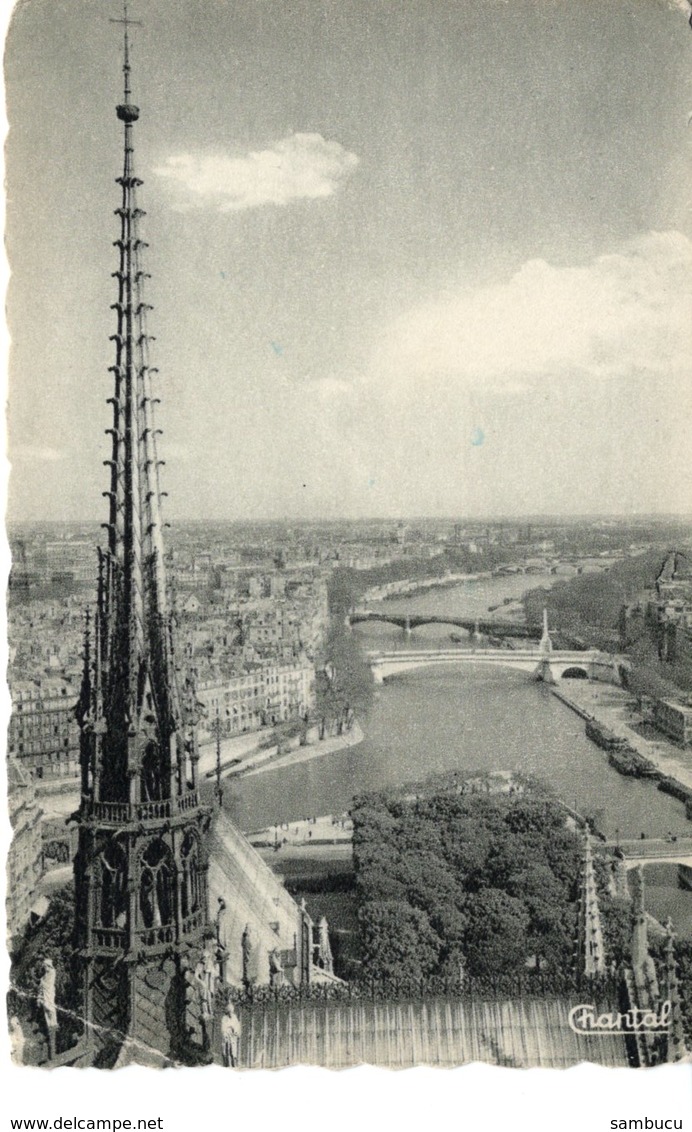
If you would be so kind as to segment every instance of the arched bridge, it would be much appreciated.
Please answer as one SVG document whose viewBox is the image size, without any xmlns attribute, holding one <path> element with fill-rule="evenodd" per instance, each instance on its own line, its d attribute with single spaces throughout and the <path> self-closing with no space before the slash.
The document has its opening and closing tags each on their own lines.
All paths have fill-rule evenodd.
<svg viewBox="0 0 692 1132">
<path fill-rule="evenodd" d="M 461 628 L 471 633 L 501 638 L 510 637 L 539 640 L 542 631 L 540 626 L 528 626 L 524 623 L 486 619 L 476 619 L 436 613 L 427 614 L 423 613 L 407 614 L 391 612 L 379 612 L 367 610 L 357 610 L 347 615 L 346 622 L 348 626 L 369 622 L 389 623 L 398 627 L 407 635 L 414 629 L 424 625 L 435 624 L 448 625 Z"/>
<path fill-rule="evenodd" d="M 486 649 L 449 649 L 405 650 L 388 652 L 372 651 L 367 654 L 375 683 L 380 685 L 389 677 L 412 670 L 440 665 L 460 665 L 479 664 L 510 667 L 530 673 L 536 679 L 555 684 L 561 679 L 571 677 L 620 683 L 616 660 L 612 657 L 596 650 L 583 651 L 563 650 L 490 648 Z"/>
</svg>

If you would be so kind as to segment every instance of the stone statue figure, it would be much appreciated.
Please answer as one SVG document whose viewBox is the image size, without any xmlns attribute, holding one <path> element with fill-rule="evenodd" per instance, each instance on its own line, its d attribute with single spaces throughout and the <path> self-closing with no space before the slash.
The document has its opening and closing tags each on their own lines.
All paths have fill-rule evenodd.
<svg viewBox="0 0 692 1132">
<path fill-rule="evenodd" d="M 221 1031 L 222 1059 L 224 1067 L 237 1067 L 239 1063 L 239 1050 L 241 1031 L 241 1024 L 232 1002 L 228 1002 L 221 1020 Z"/>
<path fill-rule="evenodd" d="M 326 917 L 322 916 L 318 923 L 318 943 L 317 947 L 318 955 L 318 965 L 329 974 L 333 974 L 333 958 L 329 939 L 328 924 Z"/>
<path fill-rule="evenodd" d="M 200 1008 L 202 1018 L 208 1022 L 213 1016 L 214 1000 L 217 978 L 217 972 L 213 948 L 207 945 L 195 969 L 195 979 L 197 983 Z"/>
<path fill-rule="evenodd" d="M 218 905 L 215 920 L 216 948 L 216 953 L 218 965 L 219 977 L 223 984 L 226 980 L 228 955 L 225 923 L 226 903 L 222 897 L 217 898 Z"/>
<path fill-rule="evenodd" d="M 58 1028 L 56 1000 L 56 972 L 52 960 L 46 956 L 43 961 L 43 973 L 39 984 L 38 997 L 38 1002 L 42 1009 L 45 1023 L 48 1041 L 49 1059 L 54 1059 L 56 1052 L 56 1033 Z"/>
<path fill-rule="evenodd" d="M 24 1055 L 25 1039 L 22 1027 L 18 1017 L 15 1015 L 10 1018 L 9 1030 L 11 1053 L 12 1062 L 16 1065 L 24 1065 Z"/>
<path fill-rule="evenodd" d="M 243 979 L 243 984 L 246 990 L 256 985 L 259 978 L 259 944 L 257 937 L 250 924 L 246 924 L 242 937 Z"/>
<path fill-rule="evenodd" d="M 284 985 L 285 979 L 284 969 L 278 947 L 269 952 L 269 970 L 270 988 L 277 989 Z"/>
<path fill-rule="evenodd" d="M 305 899 L 303 897 L 300 902 L 299 923 L 299 977 L 300 985 L 306 986 L 310 985 L 312 972 L 314 949 L 313 922 L 307 910 Z"/>
</svg>

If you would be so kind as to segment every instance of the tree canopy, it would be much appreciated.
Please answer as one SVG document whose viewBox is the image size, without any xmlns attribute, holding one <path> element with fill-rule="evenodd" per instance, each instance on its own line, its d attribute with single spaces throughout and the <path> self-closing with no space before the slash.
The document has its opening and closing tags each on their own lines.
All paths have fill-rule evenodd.
<svg viewBox="0 0 692 1132">
<path fill-rule="evenodd" d="M 541 970 L 565 971 L 572 963 L 582 849 L 578 835 L 566 827 L 564 812 L 557 801 L 539 788 L 526 785 L 520 793 L 468 794 L 448 790 L 404 796 L 384 792 L 359 796 L 353 806 L 356 888 L 360 904 L 359 918 L 364 969 L 375 978 L 460 974 L 460 969 L 474 977 L 484 978 L 522 972 L 529 962 Z"/>
<path fill-rule="evenodd" d="M 357 640 L 337 621 L 331 627 L 326 640 L 322 662 L 317 674 L 316 685 L 316 713 L 321 720 L 334 720 L 340 729 L 351 724 L 356 715 L 368 713 L 373 697 L 373 681 L 370 669 Z"/>
</svg>

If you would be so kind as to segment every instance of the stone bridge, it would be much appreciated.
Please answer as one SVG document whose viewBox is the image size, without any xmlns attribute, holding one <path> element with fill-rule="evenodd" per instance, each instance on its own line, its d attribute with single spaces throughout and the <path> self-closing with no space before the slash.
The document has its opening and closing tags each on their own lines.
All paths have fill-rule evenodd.
<svg viewBox="0 0 692 1132">
<path fill-rule="evenodd" d="M 539 640 L 541 636 L 541 626 L 528 626 L 524 623 L 487 619 L 478 619 L 435 613 L 426 614 L 422 613 L 409 614 L 392 612 L 379 612 L 367 610 L 356 610 L 346 616 L 346 624 L 349 628 L 357 624 L 372 622 L 388 623 L 401 628 L 405 635 L 409 636 L 413 630 L 421 626 L 432 624 L 447 625 L 460 628 L 473 635 L 495 636 L 499 638 L 510 637 Z"/>
<path fill-rule="evenodd" d="M 373 651 L 367 653 L 375 684 L 381 684 L 389 677 L 415 669 L 443 665 L 463 666 L 473 664 L 509 667 L 530 673 L 535 679 L 554 684 L 565 678 L 580 678 L 615 683 L 620 683 L 616 659 L 597 650 L 581 651 L 546 650 L 542 647 L 538 649 L 515 649 L 501 648 L 404 650 L 387 652 Z"/>
<path fill-rule="evenodd" d="M 611 850 L 624 861 L 627 870 L 653 863 L 680 865 L 692 871 L 692 837 L 679 837 L 674 840 L 662 839 L 621 840 L 617 842 L 607 842 L 604 847 Z"/>
</svg>

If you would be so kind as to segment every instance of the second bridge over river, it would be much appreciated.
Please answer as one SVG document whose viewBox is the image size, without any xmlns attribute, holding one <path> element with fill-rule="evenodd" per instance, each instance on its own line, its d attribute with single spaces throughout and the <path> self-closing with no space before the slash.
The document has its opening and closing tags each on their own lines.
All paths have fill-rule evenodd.
<svg viewBox="0 0 692 1132">
<path fill-rule="evenodd" d="M 385 651 L 368 651 L 367 656 L 376 684 L 382 684 L 388 677 L 422 668 L 443 665 L 462 666 L 472 664 L 509 667 L 530 673 L 534 678 L 551 684 L 565 678 L 577 678 L 620 683 L 616 659 L 597 650 L 579 651 L 547 650 L 542 647 L 520 649 L 491 648 L 462 649 L 458 648 Z"/>
<path fill-rule="evenodd" d="M 473 635 L 491 636 L 499 638 L 518 638 L 532 640 L 540 640 L 542 631 L 540 626 L 529 626 L 522 622 L 487 618 L 480 619 L 436 613 L 418 613 L 412 614 L 363 610 L 355 610 L 346 616 L 347 627 L 370 622 L 391 624 L 400 628 L 408 636 L 413 630 L 422 626 L 437 624 L 460 628 Z"/>
</svg>

